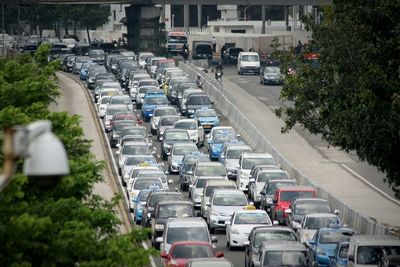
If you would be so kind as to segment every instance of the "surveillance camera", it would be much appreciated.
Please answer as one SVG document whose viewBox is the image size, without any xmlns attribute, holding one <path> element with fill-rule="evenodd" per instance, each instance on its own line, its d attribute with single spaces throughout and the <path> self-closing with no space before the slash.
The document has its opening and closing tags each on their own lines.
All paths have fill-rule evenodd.
<svg viewBox="0 0 400 267">
<path fill-rule="evenodd" d="M 44 187 L 50 187 L 56 184 L 62 176 L 68 175 L 70 171 L 69 169 L 69 165 L 65 149 L 60 140 L 51 132 L 44 132 L 35 138 L 28 147 L 27 154 L 25 158 L 23 169 L 25 175 L 26 175 L 30 178 L 34 178 L 38 184 Z"/>
</svg>

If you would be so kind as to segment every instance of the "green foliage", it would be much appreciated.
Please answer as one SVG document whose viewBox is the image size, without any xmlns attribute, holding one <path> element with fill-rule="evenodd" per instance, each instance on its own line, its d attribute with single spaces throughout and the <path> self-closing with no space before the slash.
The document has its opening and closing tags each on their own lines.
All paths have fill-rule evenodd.
<svg viewBox="0 0 400 267">
<path fill-rule="evenodd" d="M 0 266 L 73 266 L 79 263 L 80 266 L 146 266 L 149 262 L 149 255 L 156 254 L 156 250 L 146 250 L 141 247 L 141 241 L 147 239 L 147 232 L 138 228 L 125 235 L 119 233 L 120 222 L 114 211 L 121 198 L 118 194 L 108 202 L 93 192 L 93 185 L 103 180 L 102 173 L 104 162 L 98 162 L 90 151 L 91 141 L 85 139 L 83 131 L 80 126 L 81 118 L 75 115 L 70 117 L 66 112 L 53 113 L 48 110 L 48 106 L 59 93 L 54 78 L 54 67 L 47 64 L 48 47 L 42 45 L 34 57 L 20 56 L 14 60 L 0 61 L 0 128 L 15 125 L 24 125 L 37 120 L 46 119 L 52 122 L 54 132 L 62 141 L 67 151 L 71 173 L 62 179 L 54 189 L 47 191 L 40 188 L 36 183 L 20 173 L 20 165 L 10 184 L 0 194 Z M 4 160 L 0 157 L 0 164 Z"/>
<path fill-rule="evenodd" d="M 386 172 L 388 181 L 398 198 L 400 197 L 400 109 L 399 101 L 400 87 L 399 71 L 400 67 L 400 23 L 397 12 L 400 7 L 400 1 L 369 1 L 367 5 L 362 0 L 335 0 L 332 8 L 325 9 L 325 14 L 321 24 L 316 24 L 312 17 L 306 18 L 307 25 L 313 32 L 313 42 L 308 48 L 313 49 L 318 48 L 320 67 L 313 67 L 306 63 L 299 63 L 297 70 L 297 75 L 288 78 L 281 95 L 282 99 L 293 101 L 293 106 L 277 110 L 278 116 L 283 116 L 286 124 L 284 131 L 291 129 L 296 123 L 300 123 L 312 133 L 319 133 L 331 144 L 347 151 L 356 151 L 359 157 L 378 167 L 382 171 Z"/>
</svg>

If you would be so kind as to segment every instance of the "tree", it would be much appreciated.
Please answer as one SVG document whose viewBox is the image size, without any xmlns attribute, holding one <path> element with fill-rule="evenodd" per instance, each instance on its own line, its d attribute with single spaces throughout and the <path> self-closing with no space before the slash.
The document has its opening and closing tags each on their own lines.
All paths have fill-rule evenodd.
<svg viewBox="0 0 400 267">
<path fill-rule="evenodd" d="M 84 7 L 83 14 L 85 14 L 81 17 L 80 22 L 81 26 L 85 27 L 87 32 L 88 42 L 90 43 L 91 40 L 89 30 L 91 29 L 95 30 L 94 29 L 107 23 L 110 15 L 110 6 L 102 5 L 85 5 Z"/>
<path fill-rule="evenodd" d="M 331 8 L 325 9 L 321 24 L 316 24 L 312 17 L 306 18 L 306 23 L 313 32 L 313 42 L 308 48 L 319 51 L 319 67 L 313 67 L 298 58 L 297 76 L 288 77 L 281 94 L 282 99 L 294 101 L 292 106 L 278 109 L 276 113 L 285 120 L 286 125 L 281 131 L 286 132 L 299 122 L 313 134 L 320 134 L 332 145 L 347 151 L 355 151 L 361 160 L 365 160 L 387 174 L 387 180 L 398 199 L 400 195 L 400 51 L 400 23 L 398 19 L 399 1 L 369 1 L 367 5 L 362 0 L 334 0 Z"/>
<path fill-rule="evenodd" d="M 21 55 L 15 60 L 0 60 L 0 129 L 13 125 L 26 124 L 39 119 L 47 119 L 53 123 L 53 131 L 62 141 L 67 151 L 71 174 L 62 178 L 59 184 L 51 191 L 44 191 L 37 184 L 20 173 L 20 169 L 9 184 L 0 194 L 0 266 L 73 266 L 78 263 L 82 266 L 145 266 L 154 250 L 144 250 L 139 243 L 147 238 L 147 232 L 136 227 L 131 233 L 123 235 L 118 232 L 119 220 L 113 211 L 121 197 L 117 195 L 109 202 L 93 193 L 93 185 L 103 179 L 100 173 L 105 163 L 97 161 L 90 151 L 91 142 L 83 138 L 83 129 L 79 126 L 80 116 L 70 116 L 65 112 L 53 113 L 48 110 L 48 106 L 59 92 L 55 89 L 56 81 L 53 76 L 56 65 L 45 65 L 43 60 L 49 53 L 48 47 L 42 45 L 33 59 L 26 55 Z M 0 158 L 0 164 L 4 159 Z"/>
</svg>

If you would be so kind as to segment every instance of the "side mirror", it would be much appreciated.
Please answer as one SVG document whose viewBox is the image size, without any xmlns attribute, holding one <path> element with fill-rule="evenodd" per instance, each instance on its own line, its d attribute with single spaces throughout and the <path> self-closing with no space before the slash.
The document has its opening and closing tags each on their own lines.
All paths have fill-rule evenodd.
<svg viewBox="0 0 400 267">
<path fill-rule="evenodd" d="M 313 261 L 312 263 L 312 267 L 318 267 L 319 265 L 317 261 Z"/>
<path fill-rule="evenodd" d="M 187 172 L 187 174 L 192 175 L 193 175 L 193 171 L 191 170 Z"/>
<path fill-rule="evenodd" d="M 239 134 L 236 135 L 238 138 L 242 136 Z"/>
<path fill-rule="evenodd" d="M 120 155 L 120 151 L 116 151 L 116 155 Z"/>
<path fill-rule="evenodd" d="M 245 246 L 249 246 L 250 245 L 250 241 L 246 240 L 248 241 L 244 241 L 243 244 Z"/>
<path fill-rule="evenodd" d="M 173 182 L 173 180 L 171 178 L 169 181 L 168 179 L 168 184 L 172 184 Z"/>
<path fill-rule="evenodd" d="M 335 215 L 339 215 L 340 213 L 341 212 L 337 209 L 335 209 L 334 212 Z"/>
<path fill-rule="evenodd" d="M 118 149 L 122 146 L 120 144 L 116 144 L 116 146 Z"/>
<path fill-rule="evenodd" d="M 161 141 L 163 141 L 163 137 L 162 136 L 158 139 Z"/>
<path fill-rule="evenodd" d="M 212 243 L 217 243 L 218 241 L 217 237 L 215 236 L 213 236 L 211 237 Z"/>
<path fill-rule="evenodd" d="M 289 209 L 285 209 L 284 213 L 287 214 L 292 214 L 292 213 L 291 209 L 287 208 Z"/>
<path fill-rule="evenodd" d="M 197 194 L 201 197 L 203 197 L 203 193 L 201 193 Z"/>
<path fill-rule="evenodd" d="M 163 242 L 163 238 L 161 237 L 157 237 L 155 241 L 157 242 L 155 243 L 162 243 Z"/>
<path fill-rule="evenodd" d="M 259 261 L 255 261 L 253 264 L 254 267 L 261 267 L 261 262 Z"/>
<path fill-rule="evenodd" d="M 231 222 L 229 221 L 225 221 L 225 226 L 231 225 Z"/>
<path fill-rule="evenodd" d="M 206 206 L 210 206 L 210 204 L 212 203 L 208 202 L 207 201 Z"/>
<path fill-rule="evenodd" d="M 194 185 L 189 185 L 189 188 L 194 189 L 195 188 Z"/>
<path fill-rule="evenodd" d="M 165 252 L 161 252 L 160 257 L 166 259 L 168 259 L 168 254 Z"/>
<path fill-rule="evenodd" d="M 265 190 L 261 190 L 260 193 L 262 195 L 266 195 L 266 194 Z"/>
<path fill-rule="evenodd" d="M 292 223 L 292 227 L 295 229 L 301 229 L 301 224 L 297 222 L 293 221 Z"/>
<path fill-rule="evenodd" d="M 222 252 L 217 252 L 215 256 L 217 257 L 215 258 L 220 258 L 224 257 L 224 253 Z"/>
<path fill-rule="evenodd" d="M 249 183 L 254 183 L 255 181 L 255 179 L 254 178 L 250 178 L 249 181 Z"/>
</svg>

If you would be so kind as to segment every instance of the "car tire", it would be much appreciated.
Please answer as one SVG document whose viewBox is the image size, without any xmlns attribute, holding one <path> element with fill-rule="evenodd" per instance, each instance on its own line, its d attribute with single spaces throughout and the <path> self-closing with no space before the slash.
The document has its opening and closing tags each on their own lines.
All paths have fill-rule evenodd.
<svg viewBox="0 0 400 267">
<path fill-rule="evenodd" d="M 151 133 L 152 135 L 156 135 L 157 132 L 155 132 L 157 131 L 151 128 Z"/>
</svg>

